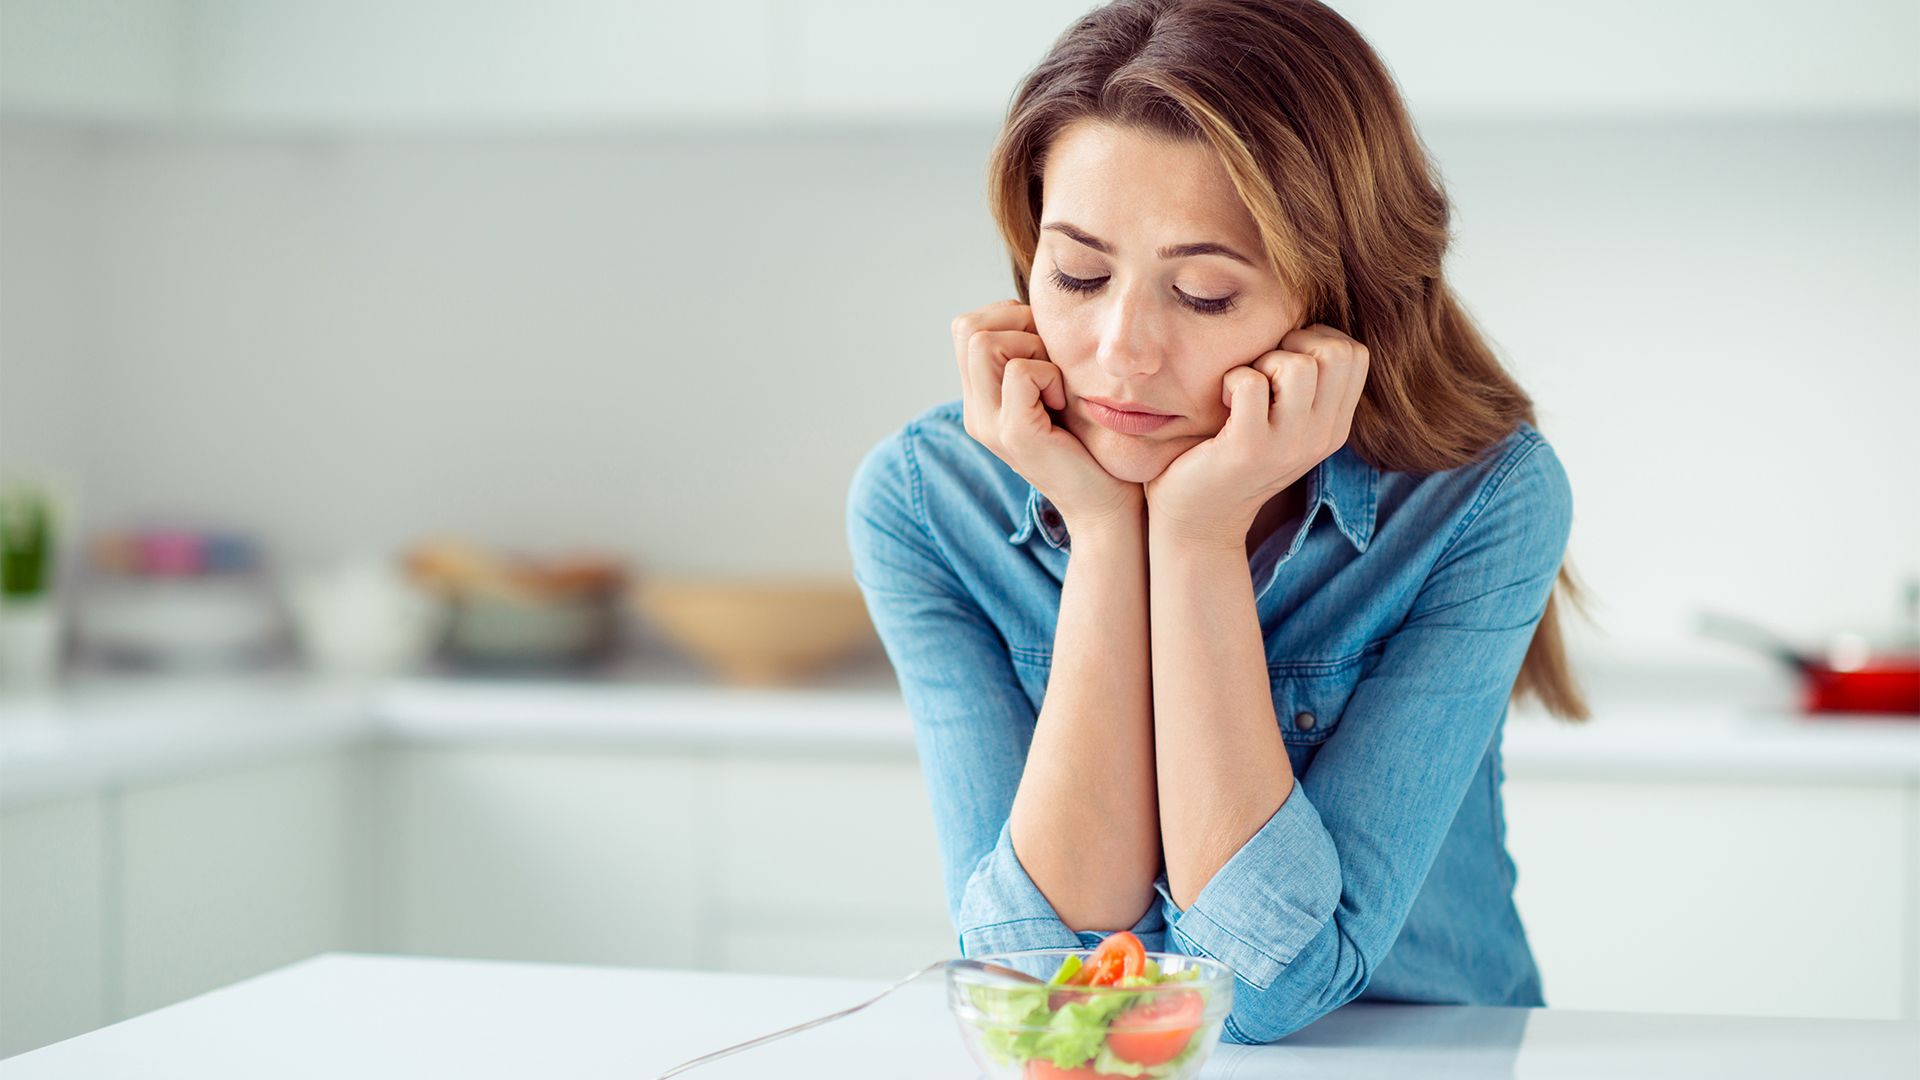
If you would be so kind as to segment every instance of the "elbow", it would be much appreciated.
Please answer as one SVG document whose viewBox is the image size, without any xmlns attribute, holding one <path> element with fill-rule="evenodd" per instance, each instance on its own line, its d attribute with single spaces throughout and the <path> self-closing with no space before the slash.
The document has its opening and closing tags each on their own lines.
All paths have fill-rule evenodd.
<svg viewBox="0 0 1920 1080">
<path fill-rule="evenodd" d="M 1236 980 L 1234 1004 L 1223 1031 L 1223 1040 L 1243 1044 L 1266 1044 L 1288 1036 L 1358 997 L 1367 987 L 1375 965 L 1353 942 L 1336 920 L 1329 920 L 1320 936 L 1266 978 L 1257 981 L 1240 972 Z"/>
</svg>

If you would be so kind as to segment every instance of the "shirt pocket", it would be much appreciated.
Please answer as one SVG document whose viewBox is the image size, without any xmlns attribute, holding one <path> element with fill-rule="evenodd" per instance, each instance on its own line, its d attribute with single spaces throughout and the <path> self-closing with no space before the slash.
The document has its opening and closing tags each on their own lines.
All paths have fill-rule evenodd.
<svg viewBox="0 0 1920 1080">
<path fill-rule="evenodd" d="M 1276 718 L 1289 750 L 1309 750 L 1322 744 L 1337 730 L 1347 704 L 1362 675 L 1371 667 L 1376 651 L 1371 650 L 1360 655 L 1334 662 L 1282 662 L 1268 665 Z"/>
</svg>

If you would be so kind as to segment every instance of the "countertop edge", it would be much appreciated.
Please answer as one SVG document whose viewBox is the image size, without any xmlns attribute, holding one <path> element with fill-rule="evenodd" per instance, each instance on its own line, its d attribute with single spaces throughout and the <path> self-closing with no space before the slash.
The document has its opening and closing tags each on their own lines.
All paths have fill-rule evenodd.
<svg viewBox="0 0 1920 1080">
<path fill-rule="evenodd" d="M 291 683 L 205 698 L 179 692 L 155 705 L 142 698 L 53 700 L 36 709 L 14 704 L 0 714 L 0 808 L 35 804 L 310 754 L 386 746 L 431 749 L 481 747 L 551 751 L 654 751 L 695 755 L 852 756 L 911 761 L 917 756 L 911 718 L 898 691 L 879 689 L 745 690 L 689 685 L 474 683 L 416 679 L 345 689 Z M 1505 726 L 1503 764 L 1508 778 L 1642 779 L 1920 785 L 1920 726 L 1906 720 L 1808 720 L 1702 709 L 1700 722 L 1665 719 L 1693 715 L 1680 710 L 1640 713 L 1616 709 L 1582 726 L 1520 717 Z"/>
</svg>

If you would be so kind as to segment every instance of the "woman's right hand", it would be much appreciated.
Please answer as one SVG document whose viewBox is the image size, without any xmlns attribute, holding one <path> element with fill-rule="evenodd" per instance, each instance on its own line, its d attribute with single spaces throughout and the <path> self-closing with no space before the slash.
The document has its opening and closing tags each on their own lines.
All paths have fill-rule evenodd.
<svg viewBox="0 0 1920 1080">
<path fill-rule="evenodd" d="M 1040 491 L 1065 519 L 1070 531 L 1115 522 L 1137 522 L 1144 499 L 1143 486 L 1118 480 L 1100 466 L 1076 436 L 1054 422 L 1047 409 L 1063 410 L 1067 404 L 1062 373 L 1047 357 L 1045 345 L 1037 334 L 1029 306 L 1005 299 L 954 319 L 952 330 L 963 387 L 965 430 Z"/>
</svg>

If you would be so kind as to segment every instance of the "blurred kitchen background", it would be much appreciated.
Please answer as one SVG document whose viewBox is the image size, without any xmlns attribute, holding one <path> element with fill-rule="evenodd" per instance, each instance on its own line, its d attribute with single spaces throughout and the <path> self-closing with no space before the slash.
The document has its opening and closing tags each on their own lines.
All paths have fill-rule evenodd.
<svg viewBox="0 0 1920 1080">
<path fill-rule="evenodd" d="M 38 1046 L 327 949 L 891 976 L 951 951 L 926 805 L 898 692 L 848 596 L 843 493 L 860 456 L 919 409 L 957 396 L 948 321 L 1012 291 L 982 194 L 984 160 L 1012 88 L 1086 0 L 722 0 L 699 4 L 605 0 L 0 0 L 0 512 L 9 566 L 0 633 L 0 1055 Z M 1393 66 L 1457 205 L 1453 282 L 1532 394 L 1577 495 L 1572 554 L 1591 601 L 1572 637 L 1598 711 L 1584 729 L 1520 715 L 1508 730 L 1509 815 L 1523 907 L 1555 1006 L 1920 1019 L 1920 746 L 1911 714 L 1806 715 L 1802 678 L 1733 617 L 1779 635 L 1810 664 L 1859 671 L 1911 653 L 1920 533 L 1920 8 L 1910 0 L 1355 1 L 1337 4 Z"/>
</svg>

